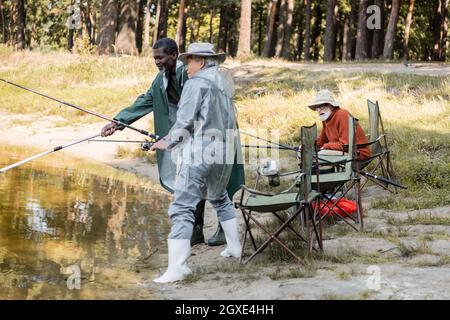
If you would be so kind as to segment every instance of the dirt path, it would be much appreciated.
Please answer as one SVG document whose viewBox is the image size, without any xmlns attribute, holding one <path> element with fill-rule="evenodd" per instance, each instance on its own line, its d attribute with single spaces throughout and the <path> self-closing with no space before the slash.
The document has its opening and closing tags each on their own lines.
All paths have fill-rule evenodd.
<svg viewBox="0 0 450 320">
<path fill-rule="evenodd" d="M 407 65 L 400 63 L 314 63 L 297 63 L 274 59 L 268 60 L 263 60 L 259 59 L 243 63 L 236 61 L 229 64 L 229 67 L 233 69 L 239 69 L 238 76 L 247 73 L 252 73 L 259 68 L 287 68 L 297 70 L 302 70 L 312 72 L 333 72 L 356 73 L 362 72 L 409 74 L 429 76 L 446 76 L 450 75 L 450 63 L 411 63 Z"/>
</svg>

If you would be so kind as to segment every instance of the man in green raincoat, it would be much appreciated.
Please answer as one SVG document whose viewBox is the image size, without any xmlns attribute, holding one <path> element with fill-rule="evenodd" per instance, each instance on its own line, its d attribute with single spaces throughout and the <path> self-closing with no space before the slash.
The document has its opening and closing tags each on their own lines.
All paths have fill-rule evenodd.
<svg viewBox="0 0 450 320">
<path fill-rule="evenodd" d="M 132 105 L 124 109 L 115 116 L 114 119 L 127 124 L 131 124 L 147 114 L 153 112 L 154 118 L 154 122 L 155 134 L 161 137 L 166 136 L 176 120 L 176 113 L 178 109 L 178 103 L 185 83 L 188 79 L 186 68 L 177 58 L 179 53 L 177 44 L 174 40 L 167 38 L 162 38 L 156 42 L 153 48 L 153 54 L 156 65 L 160 71 L 154 80 L 149 90 L 144 94 L 140 95 Z M 172 194 L 176 171 L 176 164 L 172 161 L 170 151 L 168 150 L 157 150 L 157 162 L 161 185 Z M 244 178 L 244 170 L 242 162 L 237 164 L 236 159 L 242 159 L 241 150 L 237 150 L 235 162 L 227 188 L 228 194 L 231 200 L 236 191 L 245 183 Z M 204 242 L 203 229 L 203 222 L 205 201 L 201 201 L 198 205 L 195 214 L 195 220 L 191 243 L 193 245 Z M 211 246 L 221 245 L 226 243 L 224 233 L 219 222 L 216 233 L 208 240 L 207 244 Z M 116 123 L 111 122 L 102 129 L 102 136 L 106 137 L 123 128 L 118 127 Z"/>
</svg>

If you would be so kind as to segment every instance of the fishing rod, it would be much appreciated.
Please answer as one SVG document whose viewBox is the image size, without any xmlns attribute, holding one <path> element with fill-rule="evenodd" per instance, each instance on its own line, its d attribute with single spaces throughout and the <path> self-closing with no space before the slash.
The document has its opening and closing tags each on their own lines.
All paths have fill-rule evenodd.
<svg viewBox="0 0 450 320">
<path fill-rule="evenodd" d="M 367 177 L 369 177 L 383 182 L 387 184 L 390 184 L 396 187 L 403 189 L 407 189 L 407 187 L 400 184 L 394 181 L 389 180 L 381 176 L 375 175 L 368 172 L 363 171 L 355 169 L 352 169 L 355 171 Z"/>
<path fill-rule="evenodd" d="M 87 142 L 105 142 L 124 143 L 122 142 L 128 143 L 132 143 L 141 144 L 141 150 L 144 151 L 149 151 L 152 146 L 155 143 L 151 141 L 143 141 L 123 140 L 111 140 L 91 139 L 86 141 L 89 141 Z M 72 139 L 50 139 L 50 141 L 75 141 Z"/>
<path fill-rule="evenodd" d="M 256 138 L 263 141 L 268 142 L 268 143 L 276 145 L 283 148 L 284 149 L 286 149 L 294 151 L 298 151 L 300 150 L 296 147 L 293 147 L 277 143 L 270 140 L 264 139 L 258 136 L 244 132 L 239 130 L 239 132 L 245 135 Z"/>
<path fill-rule="evenodd" d="M 407 189 L 407 187 L 398 183 L 399 182 L 392 181 L 385 178 L 381 176 L 375 175 L 371 173 L 364 171 L 358 169 L 352 168 L 352 170 L 364 176 L 378 180 L 386 184 L 390 184 L 396 187 L 403 189 Z M 273 142 L 269 140 L 264 139 L 255 135 L 252 135 L 241 131 L 241 133 L 246 135 L 251 136 L 263 141 L 277 145 L 279 147 L 273 147 L 267 146 L 267 148 L 285 149 L 294 151 L 298 151 L 301 150 L 297 147 L 293 147 Z M 338 164 L 329 160 L 319 157 L 317 159 L 325 162 L 329 164 L 336 165 L 336 164 L 341 167 L 343 167 L 343 163 L 347 162 L 347 160 Z M 245 147 L 257 147 L 259 148 L 261 146 L 253 146 L 245 145 Z"/>
<path fill-rule="evenodd" d="M 143 141 L 127 140 L 117 140 L 103 139 L 105 140 L 99 139 L 91 139 L 86 141 L 91 142 L 105 142 L 124 143 L 137 143 L 135 144 L 142 143 L 140 144 L 145 143 L 150 141 L 141 140 Z M 75 141 L 75 139 L 49 139 L 49 141 Z"/>
<path fill-rule="evenodd" d="M 104 142 L 125 143 L 133 143 L 140 144 L 147 143 L 150 141 L 146 141 L 126 140 L 117 140 L 103 139 L 105 140 L 99 139 L 90 139 L 92 140 L 88 140 L 88 142 Z M 275 146 L 271 146 L 251 145 L 243 145 L 240 147 L 245 148 L 256 148 L 275 149 L 288 150 L 292 150 L 292 148 Z M 75 141 L 75 139 L 49 139 L 49 141 Z"/>
<path fill-rule="evenodd" d="M 296 151 L 299 151 L 298 148 L 295 148 L 280 146 L 269 146 L 251 145 L 242 145 L 243 148 L 256 148 L 260 149 L 261 148 L 268 149 L 272 149 L 289 150 L 294 151 L 293 148 Z"/>
<path fill-rule="evenodd" d="M 92 111 L 88 110 L 76 105 L 60 100 L 45 94 L 12 82 L 4 79 L 0 78 L 0 80 L 6 83 L 24 90 L 38 95 L 57 102 L 64 105 L 74 108 L 78 110 L 95 116 L 108 121 L 113 122 L 120 126 L 123 126 L 130 129 L 140 133 L 153 139 L 158 141 L 159 137 L 156 135 L 152 134 L 145 130 L 141 129 L 135 127 L 122 122 L 102 115 Z"/>
<path fill-rule="evenodd" d="M 0 169 L 0 173 L 3 173 L 9 170 L 26 163 L 44 156 L 64 149 L 69 147 L 89 140 L 101 136 L 101 134 L 96 134 L 76 141 L 65 145 L 61 145 L 53 148 L 49 150 L 30 157 L 10 165 L 6 167 Z"/>
</svg>

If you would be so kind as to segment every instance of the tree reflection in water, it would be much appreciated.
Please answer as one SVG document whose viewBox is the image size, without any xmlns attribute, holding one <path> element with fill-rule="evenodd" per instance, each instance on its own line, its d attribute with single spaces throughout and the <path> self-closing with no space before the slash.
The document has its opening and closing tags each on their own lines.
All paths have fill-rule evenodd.
<svg viewBox="0 0 450 320">
<path fill-rule="evenodd" d="M 85 168 L 82 162 L 76 161 L 75 164 L 68 163 L 68 168 L 56 168 L 41 162 L 9 171 L 0 178 L 0 299 L 38 299 L 119 298 L 143 297 L 136 289 L 136 264 L 150 256 L 168 235 L 169 225 L 167 217 L 167 208 L 169 204 L 168 194 L 159 187 L 132 174 L 119 173 L 108 167 L 100 166 Z M 69 290 L 66 283 L 71 274 L 66 271 L 74 264 L 81 269 L 81 290 Z M 15 161 L 6 157 L 2 149 L 0 156 L 0 163 L 10 163 Z"/>
</svg>

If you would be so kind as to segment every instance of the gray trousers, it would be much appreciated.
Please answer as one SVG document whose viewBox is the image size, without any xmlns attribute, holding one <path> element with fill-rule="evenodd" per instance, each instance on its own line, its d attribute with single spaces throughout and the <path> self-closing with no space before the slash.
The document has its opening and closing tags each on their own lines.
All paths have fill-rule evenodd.
<svg viewBox="0 0 450 320">
<path fill-rule="evenodd" d="M 191 239 L 192 235 L 195 218 L 194 215 L 197 205 L 203 198 L 200 196 L 185 191 L 175 190 L 174 195 L 174 199 L 169 208 L 169 216 L 172 226 L 171 231 L 168 237 L 170 239 Z M 209 200 L 216 212 L 218 217 L 218 220 L 222 222 L 235 218 L 235 211 L 232 202 L 228 196 L 228 194 L 225 189 L 223 193 L 218 199 L 213 200 Z"/>
</svg>

